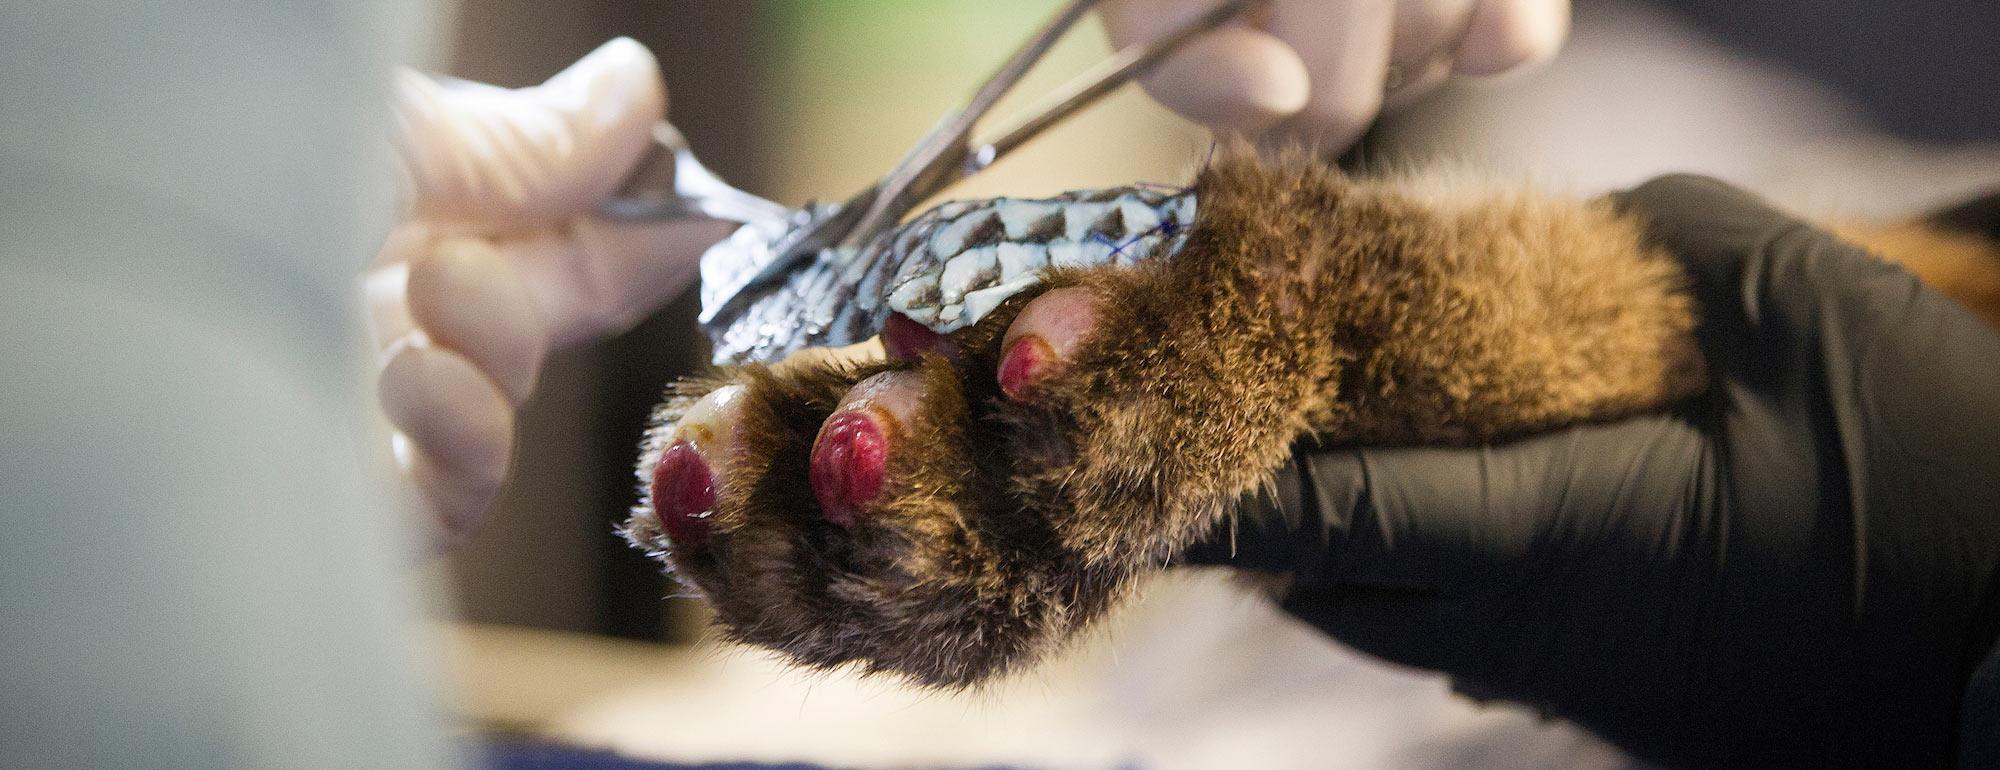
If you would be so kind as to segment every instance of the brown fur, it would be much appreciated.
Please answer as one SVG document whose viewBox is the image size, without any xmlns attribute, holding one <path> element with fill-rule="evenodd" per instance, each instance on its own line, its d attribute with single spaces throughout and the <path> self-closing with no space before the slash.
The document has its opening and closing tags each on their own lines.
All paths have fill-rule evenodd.
<svg viewBox="0 0 2000 770">
<path fill-rule="evenodd" d="M 817 668 L 853 663 L 934 686 L 961 687 L 1019 667 L 1061 646 L 1126 594 L 1135 580 L 1213 529 L 1239 497 L 1266 484 L 1302 434 L 1330 443 L 1467 443 L 1658 408 L 1704 387 L 1702 361 L 1691 339 L 1696 313 L 1674 261 L 1641 240 L 1639 223 L 1599 201 L 1576 203 L 1517 193 L 1454 206 L 1431 202 L 1388 181 L 1358 181 L 1300 155 L 1267 160 L 1239 152 L 1222 159 L 1197 179 L 1201 214 L 1183 251 L 1140 267 L 1054 271 L 1044 287 L 1082 286 L 1099 296 L 1099 327 L 1065 371 L 1026 405 L 1001 398 L 992 380 L 1001 335 L 1029 297 L 1017 297 L 956 341 L 966 356 L 956 364 L 931 356 L 915 364 L 929 387 L 922 414 L 899 435 L 886 492 L 851 530 L 826 523 L 809 492 L 807 457 L 819 426 L 854 382 L 895 365 L 744 367 L 681 389 L 658 413 L 640 468 L 651 469 L 679 414 L 698 396 L 725 382 L 745 383 L 742 436 L 714 515 L 714 534 L 704 543 L 669 543 L 643 503 L 627 525 L 630 540 L 666 558 L 675 572 L 713 602 L 727 634 Z"/>
</svg>

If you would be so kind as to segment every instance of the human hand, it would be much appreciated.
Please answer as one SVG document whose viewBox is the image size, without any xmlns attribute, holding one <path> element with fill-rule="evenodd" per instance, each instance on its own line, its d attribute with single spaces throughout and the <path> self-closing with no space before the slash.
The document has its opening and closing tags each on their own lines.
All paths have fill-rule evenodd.
<svg viewBox="0 0 2000 770">
<path fill-rule="evenodd" d="M 1382 109 L 1432 89 L 1452 75 L 1492 75 L 1545 61 L 1558 50 L 1569 30 L 1569 0 L 1272 0 L 1249 20 L 1205 34 L 1141 80 L 1145 89 L 1163 104 L 1189 118 L 1218 129 L 1252 133 L 1271 128 L 1329 150 L 1344 148 L 1358 138 Z M 1104 5 L 1102 13 L 1107 33 L 1116 47 L 1149 40 L 1213 6 L 1213 0 L 1115 0 Z"/>
<path fill-rule="evenodd" d="M 532 391 L 545 356 L 556 349 L 621 331 L 691 284 L 701 251 L 733 230 L 732 223 L 697 219 L 634 223 L 603 220 L 593 210 L 621 183 L 651 142 L 650 130 L 664 115 L 666 93 L 653 56 L 634 40 L 612 40 L 540 86 L 511 90 L 464 82 L 443 82 L 406 70 L 397 81 L 400 151 L 410 196 L 408 221 L 392 232 L 366 279 L 365 294 L 378 355 L 380 402 L 395 428 L 395 459 L 432 511 L 446 542 L 468 535 L 499 489 L 510 464 L 516 411 Z"/>
<path fill-rule="evenodd" d="M 1387 660 L 1447 672 L 1467 694 L 1527 702 L 1590 727 L 1642 756 L 1671 764 L 1904 765 L 1950 762 L 1960 694 L 2000 623 L 1990 590 L 2000 562 L 2000 403 L 1991 390 L 2000 364 L 2000 336 L 1907 273 L 1717 182 L 1680 176 L 1656 181 L 1623 196 L 1622 205 L 1652 220 L 1652 235 L 1685 263 L 1704 311 L 1701 343 L 1716 384 L 1708 395 L 1666 414 L 1576 427 L 1520 441 L 1476 448 L 1298 449 L 1296 472 L 1280 478 L 1280 517 L 1250 517 L 1188 556 L 1193 560 L 1291 575 L 1283 607 L 1329 634 Z"/>
</svg>

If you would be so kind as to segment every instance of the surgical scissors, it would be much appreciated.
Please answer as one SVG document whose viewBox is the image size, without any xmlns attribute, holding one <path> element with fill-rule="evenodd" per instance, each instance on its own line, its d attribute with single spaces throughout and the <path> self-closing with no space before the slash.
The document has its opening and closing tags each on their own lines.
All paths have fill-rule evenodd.
<svg viewBox="0 0 2000 770">
<path fill-rule="evenodd" d="M 972 141 L 974 129 L 1098 0 L 1069 0 L 987 79 L 962 108 L 952 111 L 883 178 L 818 216 L 794 211 L 789 220 L 793 225 L 775 245 L 772 258 L 723 287 L 704 287 L 720 289 L 721 303 L 704 307 L 703 321 L 737 312 L 757 295 L 750 289 L 778 281 L 828 248 L 845 248 L 856 254 L 883 231 L 897 226 L 914 206 L 986 168 L 1031 139 L 1149 70 L 1198 34 L 1219 27 L 1265 0 L 1227 0 L 1150 42 L 1125 47 L 1060 88 L 988 140 Z M 624 219 L 699 216 L 768 225 L 783 208 L 726 185 L 696 162 L 677 130 L 663 123 L 653 150 L 602 211 L 607 216 Z"/>
</svg>

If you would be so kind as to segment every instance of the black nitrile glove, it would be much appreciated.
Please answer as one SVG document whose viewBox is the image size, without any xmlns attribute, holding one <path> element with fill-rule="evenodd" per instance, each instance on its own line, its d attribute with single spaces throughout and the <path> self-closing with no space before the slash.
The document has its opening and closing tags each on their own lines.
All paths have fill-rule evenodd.
<svg viewBox="0 0 2000 770">
<path fill-rule="evenodd" d="M 1526 702 L 1586 726 L 1644 758 L 1676 764 L 1930 766 L 2000 760 L 2000 657 L 1991 658 L 2000 615 L 2000 335 L 1910 275 L 1718 181 L 1669 176 L 1622 195 L 1620 205 L 1651 220 L 1651 235 L 1685 261 L 1705 315 L 1700 335 L 1714 381 L 1710 394 L 1665 414 L 1579 427 L 1488 448 L 1359 449 L 1300 446 L 1294 470 L 1281 476 L 1277 515 L 1246 515 L 1233 539 L 1223 535 L 1189 556 L 1195 561 L 1292 574 L 1283 608 L 1341 640 L 1390 661 L 1444 671 L 1469 695 Z"/>
</svg>

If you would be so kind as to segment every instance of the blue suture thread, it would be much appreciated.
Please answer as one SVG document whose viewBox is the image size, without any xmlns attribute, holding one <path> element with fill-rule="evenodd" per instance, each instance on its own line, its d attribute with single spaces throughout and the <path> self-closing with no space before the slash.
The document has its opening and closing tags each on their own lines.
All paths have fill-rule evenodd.
<svg viewBox="0 0 2000 770">
<path fill-rule="evenodd" d="M 1123 257 L 1125 249 L 1157 233 L 1162 233 L 1169 239 L 1178 232 L 1179 224 L 1171 220 L 1164 219 L 1154 227 L 1136 234 L 1123 243 L 1116 242 L 1101 234 L 1092 233 L 1091 239 L 1112 247 L 1111 256 L 1116 257 Z"/>
<path fill-rule="evenodd" d="M 1170 239 L 1180 232 L 1182 224 L 1176 221 L 1163 219 L 1159 225 L 1138 234 L 1122 244 L 1116 243 L 1100 235 L 1092 238 L 1112 246 L 1112 255 L 1116 257 L 1123 256 L 1124 249 L 1153 234 L 1159 233 Z M 1194 183 L 1178 186 L 1162 183 L 1141 181 L 1133 184 L 1135 188 L 1152 190 L 1166 193 L 1172 197 L 1188 194 L 1194 190 Z M 1211 167 L 1220 144 L 1212 140 L 1201 166 L 1204 171 Z"/>
<path fill-rule="evenodd" d="M 1101 234 L 1093 233 L 1090 238 L 1091 241 L 1102 243 L 1112 247 L 1111 253 L 1113 257 L 1122 255 L 1122 249 L 1131 243 L 1122 244 L 1118 243 Z"/>
<path fill-rule="evenodd" d="M 1113 241 L 1101 235 L 1093 235 L 1091 239 L 1112 246 L 1112 256 L 1117 257 L 1123 256 L 1124 249 L 1156 233 L 1164 234 L 1168 240 L 1178 234 L 1182 226 L 1179 222 L 1163 219 L 1160 224 L 1151 229 L 1137 234 L 1122 244 Z M 1166 193 L 1170 198 L 1191 193 L 1194 189 L 1194 183 L 1177 186 L 1162 183 L 1141 181 L 1133 183 L 1132 187 Z M 1212 166 L 1219 144 L 1212 140 L 1200 168 L 1205 171 Z"/>
</svg>

